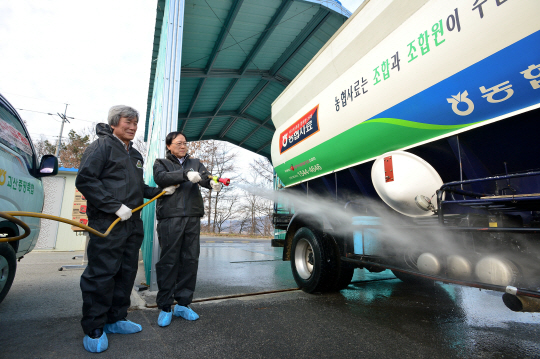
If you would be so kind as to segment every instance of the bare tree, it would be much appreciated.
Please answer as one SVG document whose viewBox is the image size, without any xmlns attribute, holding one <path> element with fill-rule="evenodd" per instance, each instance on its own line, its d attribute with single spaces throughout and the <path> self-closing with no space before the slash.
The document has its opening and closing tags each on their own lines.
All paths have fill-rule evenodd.
<svg viewBox="0 0 540 359">
<path fill-rule="evenodd" d="M 258 196 L 256 191 L 247 191 L 243 199 L 242 213 L 243 220 L 247 222 L 250 234 L 254 235 L 259 234 L 266 236 L 271 235 L 273 230 L 272 220 L 273 208 L 273 202 L 265 198 Z M 249 166 L 251 169 L 249 178 L 244 180 L 247 183 L 253 188 L 260 187 L 271 188 L 273 181 L 273 169 L 272 165 L 268 159 L 262 157 L 253 160 Z"/>
<path fill-rule="evenodd" d="M 243 208 L 244 218 L 247 220 L 249 228 L 249 233 L 254 236 L 257 232 L 257 217 L 258 213 L 259 203 L 261 199 L 260 197 L 253 193 L 249 193 L 244 197 L 245 203 Z"/>
<path fill-rule="evenodd" d="M 146 157 L 148 150 L 148 146 L 147 142 L 144 141 L 144 135 L 140 135 L 136 137 L 133 142 L 133 147 L 138 150 L 141 154 L 143 158 L 147 158 Z"/>
<path fill-rule="evenodd" d="M 241 234 L 246 229 L 249 224 L 248 216 L 242 215 L 242 210 L 240 213 L 240 218 L 238 221 L 238 233 Z"/>
<path fill-rule="evenodd" d="M 256 174 L 255 181 L 264 183 L 267 185 L 271 185 L 273 182 L 274 173 L 273 166 L 269 159 L 261 156 L 261 157 L 252 159 L 254 160 L 249 164 L 251 171 Z"/>
<path fill-rule="evenodd" d="M 190 143 L 190 154 L 194 157 L 199 158 L 205 166 L 210 174 L 219 177 L 229 176 L 234 184 L 237 163 L 237 154 L 229 145 L 224 142 L 212 140 L 206 141 L 198 141 Z M 221 209 L 221 203 L 222 199 L 227 199 L 228 192 L 234 187 L 229 187 L 223 186 L 221 191 L 217 192 L 210 190 L 203 190 L 203 196 L 205 203 L 207 225 L 208 231 L 216 232 Z M 227 208 L 228 204 L 224 202 L 224 207 Z"/>
<path fill-rule="evenodd" d="M 97 122 L 93 122 L 92 124 L 84 128 L 80 131 L 80 134 L 83 136 L 87 136 L 89 140 L 89 143 L 91 143 L 98 139 L 98 136 L 96 132 L 96 127 L 98 123 Z"/>
<path fill-rule="evenodd" d="M 225 223 L 233 218 L 235 214 L 235 208 L 238 202 L 238 194 L 234 194 L 223 198 L 222 197 L 221 204 L 215 213 L 214 220 L 214 226 L 218 233 L 220 233 L 223 231 Z"/>
</svg>

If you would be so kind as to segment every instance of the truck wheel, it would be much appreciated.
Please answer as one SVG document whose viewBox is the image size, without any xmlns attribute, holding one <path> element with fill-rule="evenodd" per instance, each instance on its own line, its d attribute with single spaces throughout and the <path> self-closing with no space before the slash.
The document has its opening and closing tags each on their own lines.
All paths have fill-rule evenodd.
<svg viewBox="0 0 540 359">
<path fill-rule="evenodd" d="M 354 271 L 355 267 L 351 266 L 352 265 L 346 263 L 342 263 L 341 266 L 339 275 L 338 279 L 335 284 L 335 289 L 339 291 L 344 289 L 348 287 L 349 283 L 350 284 L 354 274 Z"/>
<path fill-rule="evenodd" d="M 302 227 L 295 234 L 292 242 L 291 257 L 291 265 L 294 279 L 300 288 L 307 293 L 324 292 L 335 290 L 335 285 L 338 273 L 337 268 L 338 263 L 334 255 L 332 245 L 329 241 L 324 239 L 321 232 L 312 228 Z"/>
<path fill-rule="evenodd" d="M 4 243 L 0 243 L 0 303 L 1 303 L 9 291 L 13 282 L 16 270 L 16 254 L 11 245 Z"/>
</svg>

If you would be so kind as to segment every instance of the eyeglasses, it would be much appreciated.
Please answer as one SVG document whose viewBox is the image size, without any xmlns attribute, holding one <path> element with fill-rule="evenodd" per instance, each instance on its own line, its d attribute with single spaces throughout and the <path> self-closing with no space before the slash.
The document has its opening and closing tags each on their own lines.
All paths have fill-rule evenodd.
<svg viewBox="0 0 540 359">
<path fill-rule="evenodd" d="M 176 145 L 175 146 L 179 147 L 183 146 L 187 146 L 187 142 L 176 142 L 172 144 Z"/>
</svg>

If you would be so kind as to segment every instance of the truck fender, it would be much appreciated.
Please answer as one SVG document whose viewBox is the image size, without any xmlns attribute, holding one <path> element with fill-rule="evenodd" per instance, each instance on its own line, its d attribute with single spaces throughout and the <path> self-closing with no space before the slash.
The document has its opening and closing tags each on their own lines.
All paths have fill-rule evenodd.
<svg viewBox="0 0 540 359">
<path fill-rule="evenodd" d="M 333 232 L 333 227 L 329 220 L 325 217 L 317 217 L 311 214 L 301 213 L 295 213 L 291 219 L 287 228 L 283 253 L 283 261 L 290 261 L 290 256 L 292 245 L 292 241 L 295 234 L 301 227 L 309 227 L 317 229 L 323 232 Z M 331 237 L 334 242 L 335 240 Z"/>
<path fill-rule="evenodd" d="M 4 229 L 5 230 L 9 233 L 8 237 L 14 236 L 18 236 L 19 234 L 19 230 L 17 225 L 9 221 L 5 220 L 1 220 L 0 223 L 0 233 L 4 233 Z M 17 254 L 19 241 L 14 241 L 16 242 L 8 242 L 13 248 L 15 252 Z"/>
</svg>

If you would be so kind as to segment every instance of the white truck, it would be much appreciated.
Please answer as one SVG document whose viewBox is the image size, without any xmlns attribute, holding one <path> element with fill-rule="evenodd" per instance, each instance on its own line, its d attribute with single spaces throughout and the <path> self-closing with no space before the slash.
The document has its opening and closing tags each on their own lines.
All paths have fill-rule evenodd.
<svg viewBox="0 0 540 359">
<path fill-rule="evenodd" d="M 272 143 L 272 161 L 279 180 L 280 198 L 291 199 L 277 204 L 274 219 L 276 227 L 286 234 L 273 240 L 273 246 L 284 246 L 283 259 L 291 261 L 293 274 L 299 286 L 307 292 L 340 290 L 349 284 L 355 267 L 375 271 L 391 269 L 398 278 L 410 282 L 435 280 L 501 291 L 506 305 L 513 310 L 540 311 L 540 163 L 538 134 L 540 129 L 540 0 L 366 0 L 272 104 L 272 116 L 276 129 Z M 306 201 L 294 202 L 298 195 L 328 203 L 327 211 L 316 210 Z"/>
</svg>

